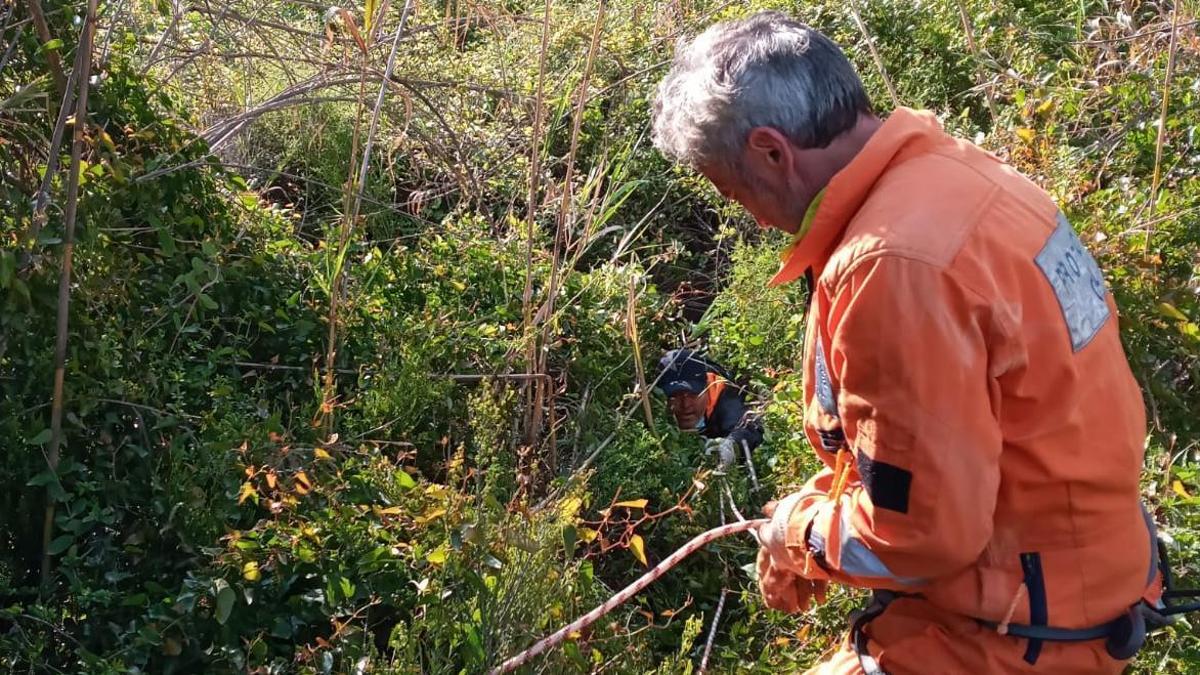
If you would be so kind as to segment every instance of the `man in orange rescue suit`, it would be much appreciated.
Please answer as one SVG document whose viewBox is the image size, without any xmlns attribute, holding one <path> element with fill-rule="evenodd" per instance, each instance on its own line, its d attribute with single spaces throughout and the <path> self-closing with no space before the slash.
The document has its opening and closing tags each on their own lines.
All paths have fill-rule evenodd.
<svg viewBox="0 0 1200 675">
<path fill-rule="evenodd" d="M 1047 193 L 987 152 L 947 135 L 931 113 L 899 108 L 882 119 L 874 113 L 857 74 L 838 47 L 824 35 L 779 13 L 765 12 L 719 24 L 678 48 L 672 68 L 660 85 L 653 112 L 654 142 L 663 153 L 702 172 L 725 197 L 743 205 L 762 224 L 794 235 L 773 285 L 807 278 L 811 295 L 804 360 L 807 435 L 825 467 L 798 491 L 780 500 L 760 534 L 759 585 L 768 605 L 789 612 L 805 610 L 833 582 L 875 590 L 872 606 L 854 616 L 844 646 L 812 673 L 1118 673 L 1145 639 L 1144 607 L 1159 600 L 1155 536 L 1138 496 L 1146 417 L 1120 341 L 1116 310 L 1100 269 Z"/>
</svg>

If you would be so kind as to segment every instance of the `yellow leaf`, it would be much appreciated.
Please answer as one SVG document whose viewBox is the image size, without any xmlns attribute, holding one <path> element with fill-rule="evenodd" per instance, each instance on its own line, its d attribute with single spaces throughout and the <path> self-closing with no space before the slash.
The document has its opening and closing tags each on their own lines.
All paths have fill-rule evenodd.
<svg viewBox="0 0 1200 675">
<path fill-rule="evenodd" d="M 1042 114 L 1047 112 L 1052 109 L 1055 105 L 1055 101 L 1049 97 L 1039 105 L 1036 109 L 1036 114 Z"/>
<path fill-rule="evenodd" d="M 373 21 L 377 3 L 376 0 L 366 0 L 364 6 L 364 17 L 363 15 L 364 32 L 370 33 L 372 29 Z"/>
<path fill-rule="evenodd" d="M 115 145 L 110 135 L 104 129 L 100 129 L 98 133 L 98 137 L 100 141 L 108 151 L 116 153 L 116 149 Z"/>
<path fill-rule="evenodd" d="M 389 508 L 380 509 L 379 512 L 382 515 L 397 515 L 402 512 L 402 508 L 398 506 L 388 507 Z"/>
<path fill-rule="evenodd" d="M 582 504 L 582 500 L 577 497 L 568 497 L 561 502 L 559 508 L 560 515 L 565 519 L 572 519 L 577 513 Z"/>
<path fill-rule="evenodd" d="M 242 575 L 245 580 L 252 582 L 256 582 L 262 577 L 256 561 L 248 561 L 243 567 Z"/>
<path fill-rule="evenodd" d="M 302 495 L 311 491 L 312 487 L 311 481 L 304 471 L 298 471 L 295 476 L 295 490 Z"/>
<path fill-rule="evenodd" d="M 1172 484 L 1172 490 L 1179 496 L 1186 499 L 1190 499 L 1191 495 L 1187 492 L 1183 484 L 1180 480 L 1174 480 Z"/>
<path fill-rule="evenodd" d="M 445 562 L 447 554 L 445 548 L 441 547 L 432 551 L 426 556 L 426 560 L 430 563 L 436 565 L 440 565 Z"/>
<path fill-rule="evenodd" d="M 613 505 L 620 507 L 626 507 L 634 509 L 644 509 L 648 503 L 648 499 L 638 499 L 634 500 L 631 500 L 619 502 Z"/>
<path fill-rule="evenodd" d="M 242 484 L 238 499 L 238 503 L 241 504 L 251 497 L 255 498 L 257 503 L 257 493 L 251 482 L 246 482 Z"/>
<path fill-rule="evenodd" d="M 633 554 L 644 566 L 648 566 L 648 562 L 644 550 L 644 542 L 641 536 L 634 534 L 630 540 L 630 549 Z"/>
<path fill-rule="evenodd" d="M 1026 142 L 1031 142 L 1036 138 L 1036 133 L 1033 129 L 1026 127 L 1022 127 L 1015 129 L 1015 134 L 1021 139 Z"/>
<path fill-rule="evenodd" d="M 318 447 L 314 449 L 314 457 L 318 459 L 327 460 L 331 460 L 332 458 L 329 452 L 322 448 Z"/>
<path fill-rule="evenodd" d="M 419 525 L 423 525 L 433 521 L 446 514 L 446 509 L 440 508 L 422 514 L 414 519 L 414 522 Z"/>
<path fill-rule="evenodd" d="M 266 481 L 269 488 L 274 489 L 277 484 L 277 476 L 274 470 L 272 470 L 267 473 L 266 477 Z"/>
<path fill-rule="evenodd" d="M 589 543 L 597 538 L 598 532 L 592 529 L 584 527 L 577 528 L 577 533 L 580 539 Z"/>
<path fill-rule="evenodd" d="M 1187 321 L 1188 317 L 1172 304 L 1165 302 L 1160 302 L 1157 307 L 1159 314 L 1168 318 L 1180 321 Z"/>
</svg>

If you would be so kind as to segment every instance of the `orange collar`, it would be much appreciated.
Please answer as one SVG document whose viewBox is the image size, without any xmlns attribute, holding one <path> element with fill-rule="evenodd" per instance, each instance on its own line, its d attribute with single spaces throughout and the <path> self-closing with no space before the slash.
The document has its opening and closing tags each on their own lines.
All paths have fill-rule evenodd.
<svg viewBox="0 0 1200 675">
<path fill-rule="evenodd" d="M 709 397 L 705 413 L 705 419 L 711 418 L 717 404 L 719 398 L 725 386 L 725 380 L 715 373 L 709 372 L 707 375 L 707 382 L 706 391 Z"/>
<path fill-rule="evenodd" d="M 823 265 L 848 224 L 870 193 L 876 182 L 902 152 L 917 142 L 942 135 L 941 125 L 932 113 L 897 107 L 850 163 L 834 176 L 826 188 L 808 232 L 792 247 L 780 269 L 769 282 L 770 287 L 791 282 L 800 277 L 811 267 Z"/>
</svg>

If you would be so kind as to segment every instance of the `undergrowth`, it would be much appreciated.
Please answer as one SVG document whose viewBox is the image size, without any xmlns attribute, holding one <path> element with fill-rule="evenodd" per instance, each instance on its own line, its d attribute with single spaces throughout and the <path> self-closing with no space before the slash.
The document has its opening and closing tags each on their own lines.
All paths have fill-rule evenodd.
<svg viewBox="0 0 1200 675">
<path fill-rule="evenodd" d="M 817 467 L 801 429 L 804 289 L 766 289 L 784 241 L 759 232 L 696 176 L 667 164 L 648 143 L 648 103 L 677 36 L 759 7 L 797 11 L 792 3 L 640 2 L 591 2 L 569 4 L 416 2 L 386 95 L 364 185 L 355 176 L 402 2 L 366 2 L 328 20 L 324 8 L 281 2 L 103 4 L 84 138 L 66 354 L 61 462 L 48 464 L 70 141 L 52 145 L 61 96 L 52 53 L 70 74 L 86 3 L 41 2 L 51 39 L 43 41 L 25 3 L 0 3 L 0 485 L 0 665 L 10 672 L 480 673 L 599 603 L 696 534 L 732 517 L 719 498 L 727 488 L 746 515 L 802 483 Z M 1122 336 L 1151 413 L 1143 491 L 1170 543 L 1182 584 L 1200 584 L 1200 391 L 1200 169 L 1196 17 L 1187 7 L 1136 0 L 857 3 L 881 61 L 874 60 L 849 4 L 806 4 L 800 17 L 845 45 L 882 112 L 900 104 L 934 109 L 949 129 L 999 154 L 1054 194 L 1099 258 L 1120 305 Z M 710 672 L 776 672 L 806 668 L 835 646 L 863 593 L 836 589 L 826 605 L 798 617 L 765 609 L 749 574 L 756 547 L 745 537 L 717 542 L 525 672 L 690 673 L 698 667 L 720 597 L 727 598 L 709 655 Z M 767 426 L 754 490 L 744 472 L 716 475 L 696 436 L 677 431 L 651 385 L 658 353 L 682 343 L 703 347 L 735 372 Z M 1133 671 L 1187 673 L 1200 668 L 1200 640 L 1187 620 L 1152 638 Z M 47 173 L 51 208 L 35 238 L 33 197 Z M 1178 12 L 1172 85 L 1165 91 L 1174 12 Z M 56 506 L 49 539 L 41 533 L 48 499 Z M 337 297 L 335 341 L 329 344 L 329 303 Z M 361 218 L 346 214 L 361 193 Z"/>
</svg>

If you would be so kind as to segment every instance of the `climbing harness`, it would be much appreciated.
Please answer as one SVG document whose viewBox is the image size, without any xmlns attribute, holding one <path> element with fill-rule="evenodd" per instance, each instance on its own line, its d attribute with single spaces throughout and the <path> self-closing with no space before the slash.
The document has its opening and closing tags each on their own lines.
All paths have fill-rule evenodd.
<svg viewBox="0 0 1200 675">
<path fill-rule="evenodd" d="M 1177 604 L 1170 601 L 1200 597 L 1200 589 L 1175 589 L 1165 540 L 1158 538 L 1155 550 L 1155 562 L 1162 584 L 1161 600 L 1153 603 L 1144 599 L 1130 606 L 1121 616 L 1096 626 L 1078 629 L 1071 629 L 1042 625 L 1013 624 L 1008 621 L 994 622 L 976 619 L 979 624 L 1003 634 L 1028 640 L 1035 659 L 1041 642 L 1080 642 L 1104 639 L 1107 653 L 1114 659 L 1120 661 L 1132 659 L 1144 645 L 1150 634 L 1172 624 L 1179 615 L 1200 611 L 1200 602 L 1195 601 Z M 893 600 L 911 594 L 905 594 L 881 590 L 873 593 L 871 602 L 866 608 L 853 612 L 850 617 L 850 643 L 866 675 L 888 675 L 868 650 L 868 638 L 864 629 L 869 622 L 880 616 Z M 1008 618 L 1027 592 L 1023 583 L 1014 597 Z"/>
</svg>

